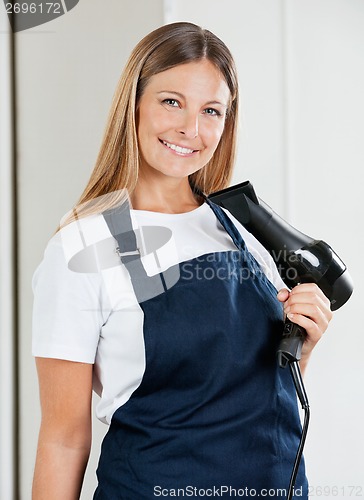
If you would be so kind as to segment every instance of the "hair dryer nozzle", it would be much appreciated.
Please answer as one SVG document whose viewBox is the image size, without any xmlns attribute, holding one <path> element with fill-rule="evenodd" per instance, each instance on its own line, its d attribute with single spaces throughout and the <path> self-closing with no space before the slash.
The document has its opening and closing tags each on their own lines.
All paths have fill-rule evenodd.
<svg viewBox="0 0 364 500">
<path fill-rule="evenodd" d="M 254 235 L 271 254 L 275 260 L 284 259 L 283 254 L 288 251 L 292 252 L 298 249 L 303 245 L 307 245 L 315 240 L 294 228 L 278 215 L 262 200 L 256 196 L 253 185 L 248 181 L 236 185 L 222 190 L 209 196 L 209 199 L 230 211 L 235 218 L 250 232 Z"/>
</svg>

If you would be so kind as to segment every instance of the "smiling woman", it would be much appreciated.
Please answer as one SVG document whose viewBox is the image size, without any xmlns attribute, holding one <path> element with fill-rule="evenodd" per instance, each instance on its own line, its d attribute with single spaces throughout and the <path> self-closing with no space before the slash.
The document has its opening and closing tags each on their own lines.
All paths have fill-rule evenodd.
<svg viewBox="0 0 364 500">
<path fill-rule="evenodd" d="M 304 365 L 331 318 L 329 302 L 313 284 L 309 290 L 299 284 L 291 295 L 284 287 L 274 263 L 260 243 L 226 211 L 205 196 L 228 185 L 234 163 L 237 122 L 238 85 L 234 62 L 226 45 L 212 33 L 190 23 L 176 23 L 159 28 L 145 37 L 134 49 L 119 82 L 95 169 L 73 214 L 49 242 L 43 260 L 34 275 L 33 353 L 36 357 L 40 389 L 42 415 L 32 500 L 78 499 L 91 444 L 91 388 L 101 397 L 96 411 L 99 419 L 110 426 L 103 443 L 97 472 L 98 484 L 93 500 L 149 500 L 159 491 L 214 491 L 223 485 L 231 492 L 246 488 L 252 491 L 277 491 L 277 498 L 284 498 L 301 431 L 294 387 L 289 373 L 278 368 L 275 355 L 283 326 L 283 302 L 295 321 L 306 329 L 308 335 L 301 361 Z M 307 482 L 302 462 L 295 486 L 301 498 L 307 498 Z"/>
</svg>

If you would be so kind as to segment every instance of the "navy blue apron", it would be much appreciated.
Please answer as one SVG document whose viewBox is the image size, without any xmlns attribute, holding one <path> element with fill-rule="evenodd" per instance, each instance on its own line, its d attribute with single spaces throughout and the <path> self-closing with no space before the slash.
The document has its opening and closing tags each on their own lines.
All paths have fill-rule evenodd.
<svg viewBox="0 0 364 500">
<path fill-rule="evenodd" d="M 141 383 L 127 402 L 114 413 L 109 430 L 104 439 L 97 473 L 99 483 L 93 500 L 148 500 L 160 496 L 171 499 L 181 495 L 199 497 L 211 494 L 227 498 L 241 496 L 248 498 L 260 496 L 269 491 L 269 497 L 285 499 L 301 431 L 295 390 L 288 370 L 282 370 L 277 366 L 276 353 L 283 326 L 282 306 L 276 298 L 277 292 L 247 248 L 239 232 L 221 208 L 209 200 L 205 200 L 236 245 L 237 250 L 210 253 L 179 264 L 180 277 L 174 286 L 166 288 L 164 292 L 140 302 L 144 315 L 144 337 L 146 357 L 146 369 Z M 302 460 L 296 483 L 296 498 L 307 498 L 307 482 Z M 123 251 L 129 260 L 135 263 L 135 241 Z M 106 219 L 115 235 L 115 227 Z"/>
</svg>

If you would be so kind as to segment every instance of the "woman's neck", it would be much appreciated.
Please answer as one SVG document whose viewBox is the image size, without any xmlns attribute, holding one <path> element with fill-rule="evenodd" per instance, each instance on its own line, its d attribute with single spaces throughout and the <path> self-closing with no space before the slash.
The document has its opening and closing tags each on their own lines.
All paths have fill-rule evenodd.
<svg viewBox="0 0 364 500">
<path fill-rule="evenodd" d="M 162 183 L 146 182 L 143 178 L 139 178 L 137 185 L 131 196 L 131 204 L 133 209 L 175 214 L 188 212 L 194 210 L 203 203 L 203 199 L 193 193 L 187 178 L 181 179 L 169 179 Z"/>
</svg>

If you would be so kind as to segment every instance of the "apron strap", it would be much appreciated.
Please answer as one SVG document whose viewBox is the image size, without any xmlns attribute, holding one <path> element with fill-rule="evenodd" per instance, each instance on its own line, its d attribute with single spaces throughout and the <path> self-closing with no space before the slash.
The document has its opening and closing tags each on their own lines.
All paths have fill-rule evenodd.
<svg viewBox="0 0 364 500">
<path fill-rule="evenodd" d="M 213 211 L 215 215 L 221 224 L 232 239 L 235 245 L 241 252 L 241 254 L 246 263 L 250 266 L 257 275 L 264 279 L 264 281 L 270 283 L 266 277 L 259 264 L 253 255 L 249 251 L 242 236 L 235 225 L 232 221 L 220 206 L 213 202 L 208 198 L 204 196 L 205 200 Z"/>
<path fill-rule="evenodd" d="M 103 212 L 104 218 L 109 228 L 111 233 L 116 240 L 118 245 L 116 251 L 129 274 L 136 297 L 139 303 L 154 297 L 166 291 L 170 286 L 169 281 L 175 279 L 176 271 L 175 266 L 162 273 L 152 276 L 148 276 L 141 261 L 141 254 L 137 244 L 137 240 L 132 225 L 130 213 L 130 208 L 128 202 L 124 202 L 120 207 Z"/>
<path fill-rule="evenodd" d="M 205 196 L 205 200 L 210 207 L 221 224 L 232 239 L 236 247 L 240 250 L 246 251 L 246 246 L 244 241 L 240 233 L 229 217 L 227 215 L 222 209 L 221 207 L 206 197 Z"/>
</svg>

